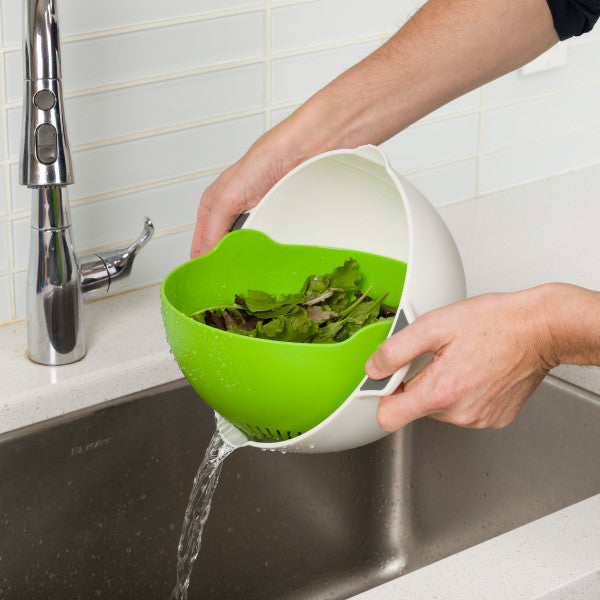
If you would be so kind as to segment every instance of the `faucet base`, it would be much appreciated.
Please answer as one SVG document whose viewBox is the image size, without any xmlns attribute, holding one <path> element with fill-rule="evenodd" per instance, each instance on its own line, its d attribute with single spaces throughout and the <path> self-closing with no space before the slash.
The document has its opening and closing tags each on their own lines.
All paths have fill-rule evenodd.
<svg viewBox="0 0 600 600">
<path fill-rule="evenodd" d="M 47 365 L 60 365 L 72 363 L 84 357 L 86 352 L 84 332 L 82 325 L 83 304 L 78 265 L 71 237 L 71 229 L 66 188 L 65 187 L 33 189 L 31 240 L 29 266 L 27 282 L 27 311 L 28 357 L 35 362 Z"/>
</svg>

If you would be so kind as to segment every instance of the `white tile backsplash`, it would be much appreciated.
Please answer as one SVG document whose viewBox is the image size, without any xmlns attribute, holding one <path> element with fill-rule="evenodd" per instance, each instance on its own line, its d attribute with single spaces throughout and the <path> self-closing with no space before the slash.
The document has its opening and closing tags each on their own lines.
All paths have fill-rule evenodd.
<svg viewBox="0 0 600 600">
<path fill-rule="evenodd" d="M 10 275 L 0 275 L 0 324 L 10 321 L 12 315 L 11 304 Z"/>
<path fill-rule="evenodd" d="M 276 104 L 303 100 L 314 93 L 343 71 L 366 56 L 381 44 L 377 41 L 371 41 L 304 54 L 299 54 L 271 60 L 271 103 Z"/>
<path fill-rule="evenodd" d="M 100 3 L 60 0 L 65 102 L 76 183 L 70 188 L 75 246 L 80 253 L 112 244 L 123 244 L 139 235 L 144 215 L 152 217 L 158 233 L 140 255 L 127 288 L 158 282 L 170 269 L 187 259 L 198 203 L 205 188 L 216 178 L 219 170 L 235 161 L 269 125 L 275 126 L 324 84 L 382 44 L 422 4 L 423 0 L 175 0 L 106 0 Z M 595 115 L 600 89 L 600 31 L 568 42 L 566 66 L 525 77 L 519 70 L 450 102 L 383 145 L 394 168 L 406 176 L 437 206 L 444 206 L 600 162 L 600 121 Z M 22 89 L 21 1 L 0 0 L 4 87 L 0 85 L 0 195 L 0 323 L 24 317 L 31 192 L 18 184 Z"/>
<path fill-rule="evenodd" d="M 265 20 L 264 11 L 249 13 L 174 25 L 167 27 L 76 40 L 62 44 L 63 88 L 65 92 L 104 86 L 204 68 L 229 62 L 263 56 L 265 47 Z M 6 53 L 7 84 L 7 97 L 9 101 L 19 100 L 22 92 L 22 78 L 21 51 Z"/>
<path fill-rule="evenodd" d="M 154 238 L 136 258 L 136 265 L 130 277 L 121 283 L 120 290 L 132 289 L 150 283 L 159 282 L 173 269 L 189 259 L 189 249 L 192 239 L 192 229 L 176 232 L 169 235 Z"/>
<path fill-rule="evenodd" d="M 78 252 L 85 252 L 109 244 L 117 244 L 136 237 L 141 231 L 143 216 L 150 215 L 157 231 L 162 231 L 189 226 L 194 222 L 199 201 L 203 192 L 215 179 L 217 175 L 208 175 L 122 195 L 118 195 L 100 200 L 75 204 L 72 208 L 74 242 Z M 120 212 L 123 217 L 118 220 L 114 220 L 114 214 Z"/>
<path fill-rule="evenodd" d="M 600 82 L 514 104 L 504 106 L 486 111 L 482 147 L 485 152 L 492 151 L 507 146 L 525 143 L 534 140 L 568 132 L 575 128 L 592 127 L 600 122 L 600 116 L 598 112 L 598 102 L 600 98 Z"/>
<path fill-rule="evenodd" d="M 12 242 L 13 250 L 12 254 L 13 266 L 17 268 L 27 266 L 31 230 L 30 221 L 28 218 L 21 218 L 12 220 Z"/>
<path fill-rule="evenodd" d="M 479 117 L 478 113 L 474 113 L 453 118 L 420 123 L 412 126 L 385 142 L 382 147 L 397 170 L 403 173 L 410 170 L 419 169 L 432 164 L 455 160 L 477 153 L 479 133 Z"/>
<path fill-rule="evenodd" d="M 229 69 L 221 70 L 87 95 L 65 98 L 65 109 L 69 119 L 68 130 L 70 144 L 74 146 L 141 133 L 155 129 L 165 128 L 264 107 L 265 101 L 265 68 L 263 62 Z M 11 158 L 18 157 L 21 133 L 21 110 L 19 106 L 8 110 L 9 149 Z"/>
<path fill-rule="evenodd" d="M 406 176 L 428 199 L 435 206 L 441 206 L 476 197 L 477 163 L 477 159 L 472 158 L 422 170 L 410 172 Z"/>
<path fill-rule="evenodd" d="M 16 320 L 25 318 L 26 314 L 26 291 L 27 273 L 24 269 L 13 273 L 13 289 L 15 309 L 14 319 Z"/>
<path fill-rule="evenodd" d="M 275 53 L 303 49 L 339 41 L 350 41 L 357 38 L 392 33 L 402 24 L 397 0 L 335 0 L 320 0 L 322 1 L 291 5 L 275 8 L 271 12 L 271 51 Z"/>
<path fill-rule="evenodd" d="M 9 246 L 7 226 L 7 221 L 3 222 L 0 222 L 0 272 L 7 270 L 9 267 Z"/>
<path fill-rule="evenodd" d="M 570 87 L 580 86 L 600 80 L 600 62 L 598 58 L 600 51 L 600 41 L 583 45 L 577 45 L 570 42 L 561 42 L 568 44 L 566 65 L 543 72 L 525 75 L 519 70 L 510 73 L 486 85 L 486 104 L 489 106 L 501 103 L 508 103 L 534 96 L 545 95 L 554 91 Z"/>
<path fill-rule="evenodd" d="M 18 163 L 12 163 L 9 168 L 10 174 L 9 178 L 10 180 L 10 192 L 12 203 L 12 213 L 18 213 L 26 210 L 29 211 L 31 207 L 31 190 L 19 185 L 19 167 Z"/>
<path fill-rule="evenodd" d="M 178 19 L 238 8 L 264 5 L 261 0 L 171 0 L 167 3 L 163 0 L 130 0 L 126 2 L 119 0 L 104 0 L 100 2 L 86 2 L 83 6 L 81 0 L 61 0 L 59 17 L 63 37 L 86 33 L 146 24 L 158 21 Z M 5 45 L 20 44 L 22 9 L 21 2 L 14 0 L 1 0 L 3 20 L 2 34 Z"/>
<path fill-rule="evenodd" d="M 9 202 L 10 200 L 5 192 L 6 186 L 5 187 L 6 174 L 7 170 L 3 167 L 0 167 L 0 217 L 7 214 L 10 210 L 10 206 Z"/>
<path fill-rule="evenodd" d="M 542 179 L 596 164 L 600 162 L 600 124 L 595 126 L 551 137 L 538 141 L 512 147 L 485 155 L 481 158 L 480 173 L 480 191 L 484 194 Z"/>
<path fill-rule="evenodd" d="M 170 178 L 188 175 L 224 166 L 236 160 L 264 130 L 264 114 L 255 115 L 182 130 L 164 134 L 152 135 L 144 138 L 73 152 L 75 183 L 69 187 L 70 200 L 74 200 L 165 180 Z M 18 188 L 18 178 L 12 178 L 13 193 L 23 193 Z M 26 191 L 23 201 L 28 203 L 30 199 Z M 19 209 L 24 210 L 30 207 L 21 205 Z"/>
</svg>

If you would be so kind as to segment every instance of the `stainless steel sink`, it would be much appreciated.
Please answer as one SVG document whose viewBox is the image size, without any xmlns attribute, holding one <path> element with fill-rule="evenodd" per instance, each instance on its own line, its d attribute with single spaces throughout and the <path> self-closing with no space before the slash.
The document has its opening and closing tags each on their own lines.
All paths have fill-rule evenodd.
<svg viewBox="0 0 600 600">
<path fill-rule="evenodd" d="M 327 455 L 285 455 L 246 448 L 234 453 L 225 464 L 190 587 L 190 599 L 341 600 L 600 492 L 600 403 L 596 397 L 550 378 L 544 382 L 513 425 L 502 431 L 470 431 L 428 420 L 419 421 L 402 432 L 359 450 Z M 0 597 L 4 599 L 168 599 L 174 581 L 177 542 L 191 483 L 215 425 L 211 412 L 183 381 L 109 403 L 91 411 L 75 414 L 0 436 Z"/>
</svg>

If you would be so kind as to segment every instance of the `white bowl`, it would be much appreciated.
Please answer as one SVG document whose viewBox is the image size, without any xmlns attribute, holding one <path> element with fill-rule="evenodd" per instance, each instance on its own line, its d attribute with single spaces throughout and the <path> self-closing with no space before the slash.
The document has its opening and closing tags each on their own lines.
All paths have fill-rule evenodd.
<svg viewBox="0 0 600 600">
<path fill-rule="evenodd" d="M 465 298 L 466 286 L 462 262 L 454 240 L 437 211 L 413 185 L 392 169 L 382 151 L 371 145 L 357 148 L 331 151 L 309 159 L 283 177 L 247 215 L 241 226 L 262 231 L 277 242 L 352 249 L 382 255 L 405 262 L 407 270 L 399 308 L 389 335 L 393 334 L 425 312 Z M 376 422 L 376 410 L 381 396 L 393 392 L 403 380 L 412 377 L 430 358 L 426 355 L 405 366 L 387 380 L 375 381 L 366 377 L 341 406 L 319 425 L 291 440 L 272 442 L 249 441 L 243 433 L 218 415 L 218 428 L 222 435 L 233 444 L 295 452 L 323 452 L 345 450 L 369 443 L 387 435 Z"/>
</svg>

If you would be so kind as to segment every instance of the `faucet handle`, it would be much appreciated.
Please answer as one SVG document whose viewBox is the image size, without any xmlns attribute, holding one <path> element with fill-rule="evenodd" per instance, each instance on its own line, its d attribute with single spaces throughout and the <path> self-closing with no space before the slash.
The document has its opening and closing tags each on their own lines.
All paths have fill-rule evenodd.
<svg viewBox="0 0 600 600">
<path fill-rule="evenodd" d="M 111 249 L 103 252 L 87 255 L 80 258 L 80 275 L 82 290 L 86 297 L 102 295 L 98 292 L 106 293 L 110 290 L 115 280 L 126 278 L 131 272 L 135 256 L 150 240 L 154 233 L 154 225 L 149 217 L 145 217 L 143 229 L 139 237 L 129 246 Z"/>
<path fill-rule="evenodd" d="M 135 242 L 134 242 L 128 247 L 127 251 L 134 255 L 150 241 L 154 234 L 154 226 L 152 220 L 146 216 L 143 221 L 143 228 L 142 232 Z"/>
</svg>

